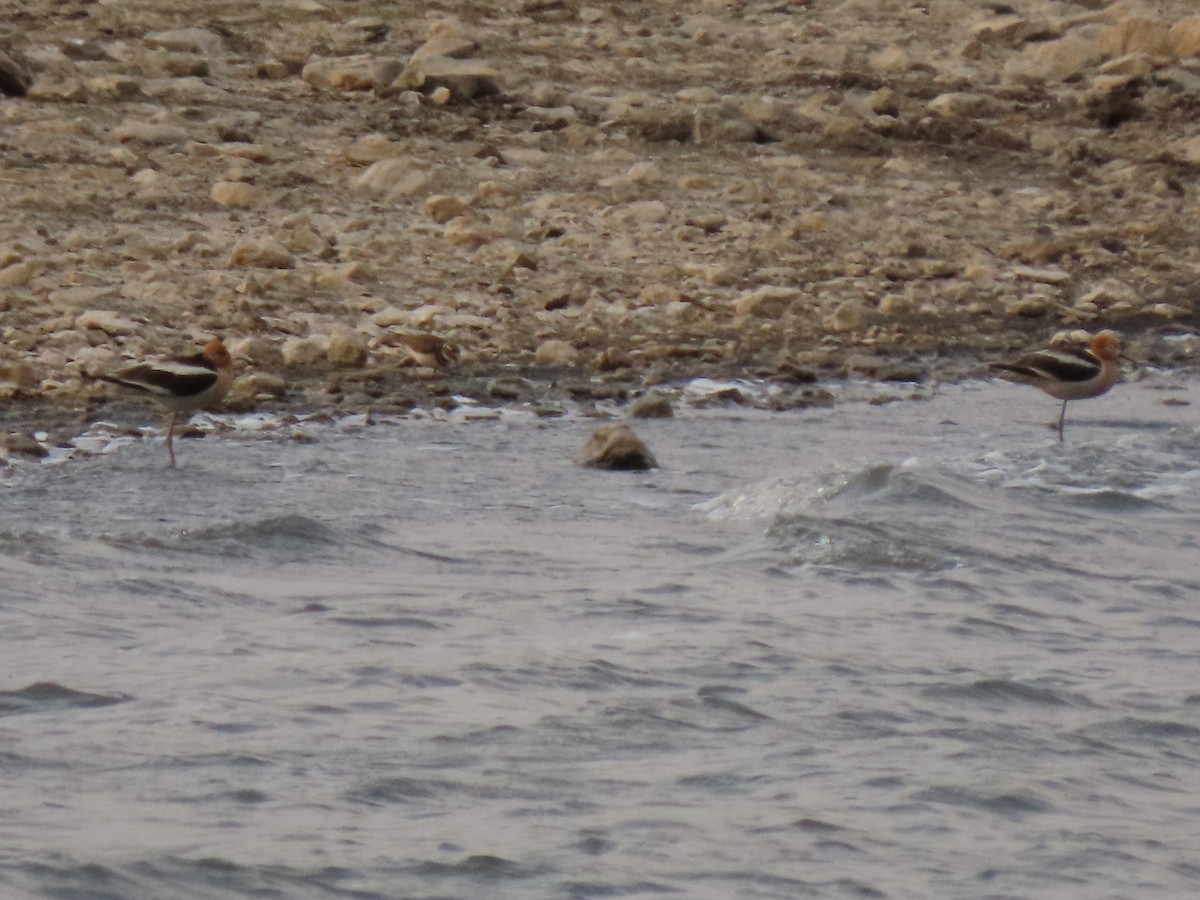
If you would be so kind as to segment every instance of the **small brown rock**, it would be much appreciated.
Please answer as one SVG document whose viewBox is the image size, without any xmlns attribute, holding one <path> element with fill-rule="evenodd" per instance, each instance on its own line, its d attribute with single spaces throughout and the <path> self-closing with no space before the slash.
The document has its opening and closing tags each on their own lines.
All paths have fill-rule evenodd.
<svg viewBox="0 0 1200 900">
<path fill-rule="evenodd" d="M 224 43 L 221 37 L 215 33 L 199 27 L 191 27 L 165 31 L 148 33 L 142 38 L 146 47 L 176 52 L 189 53 L 211 56 L 222 54 L 224 47 Z"/>
<path fill-rule="evenodd" d="M 5 450 L 12 454 L 19 454 L 39 458 L 44 458 L 48 452 L 31 434 L 23 432 L 8 433 L 0 440 Z"/>
<path fill-rule="evenodd" d="M 396 196 L 406 196 L 418 193 L 428 185 L 430 176 L 427 166 L 407 158 L 391 157 L 375 162 L 353 181 L 353 189 L 370 197 L 382 198 Z"/>
<path fill-rule="evenodd" d="M 304 66 L 300 76 L 304 82 L 315 88 L 342 91 L 361 91 L 381 89 L 392 83 L 403 70 L 403 64 L 394 59 L 382 59 L 368 55 L 320 59 Z"/>
<path fill-rule="evenodd" d="M 1036 318 L 1046 315 L 1049 310 L 1046 302 L 1043 298 L 1036 296 L 1027 296 L 1008 302 L 1005 306 L 1005 311 L 1010 315 L 1026 318 Z"/>
<path fill-rule="evenodd" d="M 1100 50 L 1105 56 L 1115 57 L 1131 53 L 1144 53 L 1154 56 L 1169 56 L 1173 54 L 1174 43 L 1171 33 L 1171 26 L 1164 22 L 1151 19 L 1130 17 L 1122 20 L 1115 25 L 1103 29 L 1098 36 L 1097 41 Z"/>
<path fill-rule="evenodd" d="M 75 321 L 75 327 L 79 329 L 99 330 L 111 335 L 134 334 L 138 332 L 140 327 L 136 322 L 120 317 L 114 310 L 92 309 L 80 314 Z"/>
<path fill-rule="evenodd" d="M 215 202 L 223 206 L 233 208 L 250 208 L 262 204 L 266 198 L 266 192 L 257 186 L 243 182 L 220 181 L 213 185 L 210 195 Z"/>
<path fill-rule="evenodd" d="M 38 383 L 38 378 L 35 370 L 31 364 L 24 361 L 0 366 L 0 382 L 11 384 L 23 390 L 30 390 L 36 387 Z"/>
<path fill-rule="evenodd" d="M 594 370 L 601 372 L 610 372 L 631 367 L 633 363 L 628 353 L 618 347 L 609 347 L 596 356 L 591 365 Z"/>
<path fill-rule="evenodd" d="M 161 123 L 131 121 L 127 120 L 113 130 L 113 137 L 117 142 L 142 144 L 150 146 L 163 146 L 186 143 L 189 139 L 187 131 L 178 127 Z"/>
<path fill-rule="evenodd" d="M 538 347 L 535 356 L 539 365 L 554 367 L 568 367 L 574 365 L 578 359 L 578 351 L 570 344 L 565 341 L 555 339 L 542 342 Z"/>
<path fill-rule="evenodd" d="M 472 59 L 457 59 L 438 56 L 425 58 L 411 64 L 382 91 L 383 96 L 391 96 L 407 90 L 417 90 L 429 96 L 443 87 L 455 102 L 501 93 L 496 71 L 484 61 Z"/>
<path fill-rule="evenodd" d="M 469 214 L 470 208 L 467 204 L 452 196 L 437 194 L 426 199 L 424 206 L 426 214 L 438 224 L 444 224 L 457 217 Z"/>
<path fill-rule="evenodd" d="M 21 97 L 26 96 L 34 81 L 33 74 L 28 62 L 19 52 L 10 47 L 0 47 L 0 94 Z"/>
<path fill-rule="evenodd" d="M 657 461 L 647 446 L 628 425 L 619 423 L 601 426 L 594 431 L 588 441 L 574 456 L 574 462 L 579 466 L 613 470 L 645 470 L 658 467 Z"/>
<path fill-rule="evenodd" d="M 29 86 L 26 95 L 30 100 L 55 103 L 83 103 L 89 99 L 89 92 L 80 79 L 65 74 L 47 73 L 38 78 Z"/>
<path fill-rule="evenodd" d="M 670 418 L 674 416 L 673 406 L 670 398 L 665 394 L 657 392 L 651 392 L 635 399 L 629 405 L 626 413 L 629 418 Z"/>
<path fill-rule="evenodd" d="M 735 312 L 739 315 L 750 315 L 768 318 L 778 318 L 790 309 L 801 297 L 802 293 L 799 289 L 772 285 L 766 285 L 742 294 L 735 301 Z"/>
<path fill-rule="evenodd" d="M 229 265 L 256 268 L 288 269 L 295 267 L 295 257 L 278 241 L 273 238 L 247 238 L 237 242 L 231 253 Z"/>
<path fill-rule="evenodd" d="M 327 352 L 327 356 L 331 365 L 342 368 L 354 368 L 363 366 L 367 362 L 368 353 L 365 341 L 356 333 L 343 329 L 334 333 L 330 340 Z"/>
</svg>

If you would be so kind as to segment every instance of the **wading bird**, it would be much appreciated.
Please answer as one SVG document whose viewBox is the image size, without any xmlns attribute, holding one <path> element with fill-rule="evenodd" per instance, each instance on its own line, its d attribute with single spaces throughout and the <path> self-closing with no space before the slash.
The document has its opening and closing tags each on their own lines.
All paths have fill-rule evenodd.
<svg viewBox="0 0 1200 900">
<path fill-rule="evenodd" d="M 1122 357 L 1120 336 L 1115 331 L 1105 330 L 1095 336 L 1088 347 L 1050 347 L 1005 363 L 993 363 L 992 367 L 999 370 L 1001 377 L 1013 382 L 1032 385 L 1053 397 L 1063 401 L 1058 424 L 1058 441 L 1063 441 L 1066 406 L 1069 401 L 1096 397 L 1108 392 L 1120 375 L 1118 360 Z"/>
<path fill-rule="evenodd" d="M 100 377 L 106 381 L 133 389 L 149 397 L 170 414 L 166 443 L 171 468 L 176 466 L 173 444 L 173 433 L 179 414 L 192 412 L 220 400 L 227 393 L 232 382 L 232 358 L 221 340 L 214 340 L 205 345 L 199 353 L 164 360 L 141 362 Z"/>
</svg>

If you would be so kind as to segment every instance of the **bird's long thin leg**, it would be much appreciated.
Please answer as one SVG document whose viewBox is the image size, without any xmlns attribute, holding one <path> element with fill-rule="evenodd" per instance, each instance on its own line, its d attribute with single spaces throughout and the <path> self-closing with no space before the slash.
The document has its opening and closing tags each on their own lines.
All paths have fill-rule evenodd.
<svg viewBox="0 0 1200 900">
<path fill-rule="evenodd" d="M 176 422 L 178 412 L 174 411 L 171 415 L 166 442 L 171 468 L 176 468 L 176 461 L 173 449 L 173 432 Z"/>
<path fill-rule="evenodd" d="M 1058 439 L 1060 443 L 1064 441 L 1064 423 L 1066 410 L 1068 401 L 1064 400 L 1062 405 L 1058 427 Z"/>
</svg>

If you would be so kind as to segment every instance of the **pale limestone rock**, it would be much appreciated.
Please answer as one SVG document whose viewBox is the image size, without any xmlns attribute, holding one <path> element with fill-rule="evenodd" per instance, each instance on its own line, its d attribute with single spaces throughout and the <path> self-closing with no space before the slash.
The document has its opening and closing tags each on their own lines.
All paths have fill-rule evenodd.
<svg viewBox="0 0 1200 900">
<path fill-rule="evenodd" d="M 595 430 L 588 441 L 574 456 L 574 461 L 577 465 L 610 470 L 645 470 L 658 467 L 657 461 L 647 446 L 628 425 L 619 423 L 601 426 Z"/>
<path fill-rule="evenodd" d="M 716 104 L 722 101 L 722 94 L 711 86 L 704 85 L 681 89 L 674 94 L 675 98 L 682 102 L 698 105 Z"/>
<path fill-rule="evenodd" d="M 77 329 L 104 331 L 108 335 L 135 334 L 143 327 L 137 323 L 122 317 L 112 310 L 95 309 L 86 311 L 78 316 L 74 322 Z"/>
<path fill-rule="evenodd" d="M 683 296 L 679 288 L 672 284 L 652 283 L 643 286 L 638 293 L 639 299 L 651 304 L 658 305 L 680 301 Z"/>
<path fill-rule="evenodd" d="M 30 100 L 43 102 L 84 103 L 89 99 L 89 92 L 80 79 L 66 73 L 46 73 L 39 77 L 29 86 L 26 95 Z"/>
<path fill-rule="evenodd" d="M 1181 57 L 1193 57 L 1200 56 L 1200 16 L 1191 16 L 1178 21 L 1170 28 L 1169 37 L 1173 53 Z"/>
<path fill-rule="evenodd" d="M 285 218 L 274 232 L 276 237 L 291 253 L 322 258 L 330 257 L 334 254 L 329 240 L 316 230 L 308 216 L 300 214 Z"/>
<path fill-rule="evenodd" d="M 244 238 L 236 244 L 231 252 L 229 265 L 235 267 L 265 268 L 272 269 L 286 269 L 293 268 L 296 262 L 295 257 L 278 240 L 268 237 Z"/>
<path fill-rule="evenodd" d="M 1184 163 L 1200 166 L 1200 136 L 1173 141 L 1168 148 L 1168 153 L 1175 159 Z"/>
<path fill-rule="evenodd" d="M 264 401 L 282 398 L 287 392 L 287 384 L 283 378 L 271 373 L 256 371 L 242 376 L 235 381 L 230 390 L 229 400 L 235 403 L 246 403 L 259 400 Z"/>
<path fill-rule="evenodd" d="M 211 73 L 209 62 L 201 56 L 190 53 L 163 52 L 153 56 L 150 61 L 154 68 L 166 75 L 177 78 L 185 78 L 189 77 L 202 78 L 208 77 Z"/>
<path fill-rule="evenodd" d="M 461 101 L 500 93 L 498 74 L 487 62 L 473 59 L 455 59 L 438 56 L 425 58 L 409 65 L 383 92 L 383 96 L 391 96 L 409 90 L 416 90 L 429 95 L 441 88 L 446 89 L 454 101 Z"/>
<path fill-rule="evenodd" d="M 673 406 L 670 397 L 665 394 L 657 392 L 651 392 L 637 398 L 630 403 L 625 414 L 630 418 L 670 418 L 674 416 Z"/>
<path fill-rule="evenodd" d="M 779 318 L 791 309 L 803 295 L 802 291 L 796 288 L 771 285 L 766 285 L 742 294 L 735 301 L 734 308 L 737 315 L 749 315 L 770 318 Z"/>
<path fill-rule="evenodd" d="M 1011 273 L 1012 277 L 1019 280 L 1025 280 L 1039 282 L 1047 284 L 1060 284 L 1070 281 L 1072 277 L 1070 273 L 1060 269 L 1037 268 L 1026 266 L 1016 266 Z"/>
<path fill-rule="evenodd" d="M 392 83 L 403 70 L 403 64 L 396 59 L 378 58 L 367 55 L 319 59 L 305 65 L 301 73 L 302 80 L 314 88 L 343 91 L 363 91 L 383 88 Z"/>
<path fill-rule="evenodd" d="M 328 357 L 329 337 L 314 337 L 291 337 L 285 340 L 281 349 L 283 364 L 288 367 L 311 367 L 325 362 Z"/>
<path fill-rule="evenodd" d="M 663 201 L 657 200 L 635 202 L 627 204 L 614 212 L 614 218 L 626 222 L 646 225 L 663 223 L 669 217 L 669 209 Z"/>
<path fill-rule="evenodd" d="M 691 138 L 696 144 L 707 145 L 725 143 L 745 143 L 754 142 L 759 139 L 762 133 L 757 125 L 747 117 L 743 110 L 728 103 L 719 103 L 702 106 L 695 109 L 692 119 Z"/>
<path fill-rule="evenodd" d="M 996 102 L 990 95 L 966 92 L 953 92 L 939 95 L 927 103 L 926 110 L 929 114 L 943 118 L 972 119 L 984 117 L 994 114 Z"/>
<path fill-rule="evenodd" d="M 163 123 L 126 120 L 114 129 L 113 136 L 118 143 L 132 143 L 150 146 L 165 146 L 185 143 L 190 139 L 187 131 L 179 127 Z"/>
<path fill-rule="evenodd" d="M 378 273 L 374 267 L 362 261 L 355 261 L 335 268 L 320 271 L 316 277 L 317 283 L 324 286 L 343 286 L 351 284 L 366 284 L 378 281 Z"/>
<path fill-rule="evenodd" d="M 1098 69 L 1100 75 L 1121 75 L 1136 78 L 1143 78 L 1148 76 L 1156 69 L 1152 60 L 1146 53 L 1130 53 L 1104 62 Z"/>
<path fill-rule="evenodd" d="M 354 191 L 376 198 L 407 196 L 420 192 L 429 184 L 431 176 L 426 165 L 406 157 L 395 157 L 381 160 L 371 165 L 353 181 Z"/>
<path fill-rule="evenodd" d="M 401 145 L 392 141 L 383 134 L 373 133 L 360 138 L 344 151 L 344 157 L 350 164 L 366 166 L 384 159 L 399 157 L 403 151 Z"/>
<path fill-rule="evenodd" d="M 30 282 L 36 273 L 36 268 L 33 262 L 26 261 L 13 263 L 0 269 L 0 287 L 24 287 Z"/>
<path fill-rule="evenodd" d="M 1078 29 L 1057 40 L 1027 45 L 1020 54 L 1006 61 L 1003 70 L 1004 78 L 1014 81 L 1056 82 L 1068 79 L 1098 64 L 1103 57 L 1093 32 L 1086 29 Z"/>
<path fill-rule="evenodd" d="M 195 27 L 190 27 L 146 34 L 143 38 L 144 45 L 151 48 L 177 52 L 197 54 L 208 57 L 221 55 L 224 51 L 224 42 L 220 36 L 206 29 Z"/>
<path fill-rule="evenodd" d="M 594 358 L 590 365 L 594 370 L 602 372 L 610 372 L 631 367 L 633 363 L 629 353 L 618 347 L 608 347 Z"/>
<path fill-rule="evenodd" d="M 1013 316 L 1029 318 L 1036 318 L 1046 315 L 1049 311 L 1049 306 L 1045 298 L 1035 295 L 1029 295 L 1008 302 L 1004 305 L 1006 313 Z"/>
<path fill-rule="evenodd" d="M 883 74 L 901 74 L 911 69 L 912 61 L 907 51 L 897 45 L 890 45 L 869 56 L 869 63 L 872 69 Z"/>
<path fill-rule="evenodd" d="M 141 85 L 136 79 L 125 76 L 115 75 L 103 75 L 86 80 L 84 86 L 89 95 L 115 101 L 125 101 L 137 99 L 144 97 Z"/>
<path fill-rule="evenodd" d="M 327 353 L 328 360 L 332 366 L 342 368 L 362 367 L 367 362 L 368 352 L 365 340 L 358 334 L 347 329 L 339 329 L 330 337 Z"/>
<path fill-rule="evenodd" d="M 1163 302 L 1152 304 L 1146 312 L 1165 318 L 1172 319 L 1185 317 L 1189 315 L 1189 311 L 1177 305 Z"/>
<path fill-rule="evenodd" d="M 437 23 L 441 27 L 434 31 L 424 44 L 417 48 L 409 58 L 409 65 L 420 63 L 430 58 L 465 59 L 475 56 L 480 48 L 478 41 L 453 23 Z"/>
<path fill-rule="evenodd" d="M 493 237 L 485 227 L 465 216 L 459 216 L 447 222 L 443 230 L 443 236 L 450 243 L 454 245 L 473 249 L 484 245 L 491 241 Z"/>
<path fill-rule="evenodd" d="M 372 315 L 370 320 L 379 328 L 408 327 L 414 324 L 412 312 L 393 306 L 387 306 Z"/>
<path fill-rule="evenodd" d="M 250 208 L 262 205 L 266 200 L 266 192 L 261 188 L 255 185 L 243 182 L 219 181 L 211 188 L 210 196 L 214 201 L 222 206 L 232 208 Z"/>
<path fill-rule="evenodd" d="M 577 364 L 579 353 L 571 344 L 564 341 L 555 339 L 542 342 L 537 349 L 535 356 L 538 364 L 551 367 L 569 367 Z"/>
<path fill-rule="evenodd" d="M 1097 37 L 1097 45 L 1105 57 L 1113 57 L 1134 53 L 1145 53 L 1151 56 L 1172 56 L 1174 51 L 1174 44 L 1171 33 L 1171 26 L 1166 22 L 1150 19 L 1132 17 L 1123 19 L 1115 25 L 1104 28 Z"/>
<path fill-rule="evenodd" d="M 996 42 L 1015 43 L 1020 40 L 1019 36 L 1023 28 L 1027 25 L 1027 21 L 1024 17 L 1014 14 L 1005 14 L 991 17 L 973 25 L 970 30 L 971 37 L 983 43 Z"/>
<path fill-rule="evenodd" d="M 0 366 L 0 382 L 6 383 L 22 390 L 31 390 L 37 386 L 40 380 L 34 367 L 27 361 L 19 361 Z"/>
<path fill-rule="evenodd" d="M 428 197 L 424 204 L 425 213 L 434 221 L 443 225 L 457 217 L 467 215 L 470 211 L 470 207 L 459 199 L 451 196 L 438 194 Z"/>
<path fill-rule="evenodd" d="M 849 333 L 861 330 L 874 323 L 879 317 L 878 311 L 869 307 L 859 299 L 851 299 L 844 301 L 837 306 L 833 312 L 822 320 L 822 325 L 827 331 L 835 333 Z"/>
</svg>

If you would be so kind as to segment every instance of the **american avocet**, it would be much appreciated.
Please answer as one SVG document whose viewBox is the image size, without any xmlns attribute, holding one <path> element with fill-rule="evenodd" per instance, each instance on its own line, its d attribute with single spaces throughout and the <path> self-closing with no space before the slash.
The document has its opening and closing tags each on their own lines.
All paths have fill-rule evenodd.
<svg viewBox="0 0 1200 900">
<path fill-rule="evenodd" d="M 139 363 L 100 377 L 106 381 L 134 389 L 150 397 L 171 413 L 166 441 L 171 467 L 176 465 L 173 447 L 173 432 L 179 413 L 194 411 L 217 401 L 227 393 L 232 382 L 232 359 L 224 344 L 218 339 L 205 345 L 199 353 L 164 360 Z"/>
<path fill-rule="evenodd" d="M 1032 385 L 1053 397 L 1063 401 L 1058 424 L 1058 439 L 1062 443 L 1066 408 L 1068 401 L 1096 397 L 1108 392 L 1120 375 L 1118 360 L 1122 356 L 1120 336 L 1114 331 L 1106 330 L 1098 333 L 1086 348 L 1081 346 L 1054 346 L 1019 358 L 1009 363 L 993 363 L 992 367 L 1000 370 L 1002 378 L 1014 382 Z"/>
<path fill-rule="evenodd" d="M 434 369 L 459 359 L 460 352 L 458 347 L 442 338 L 428 333 L 402 335 L 399 340 L 408 350 L 409 356 L 417 365 Z"/>
</svg>

